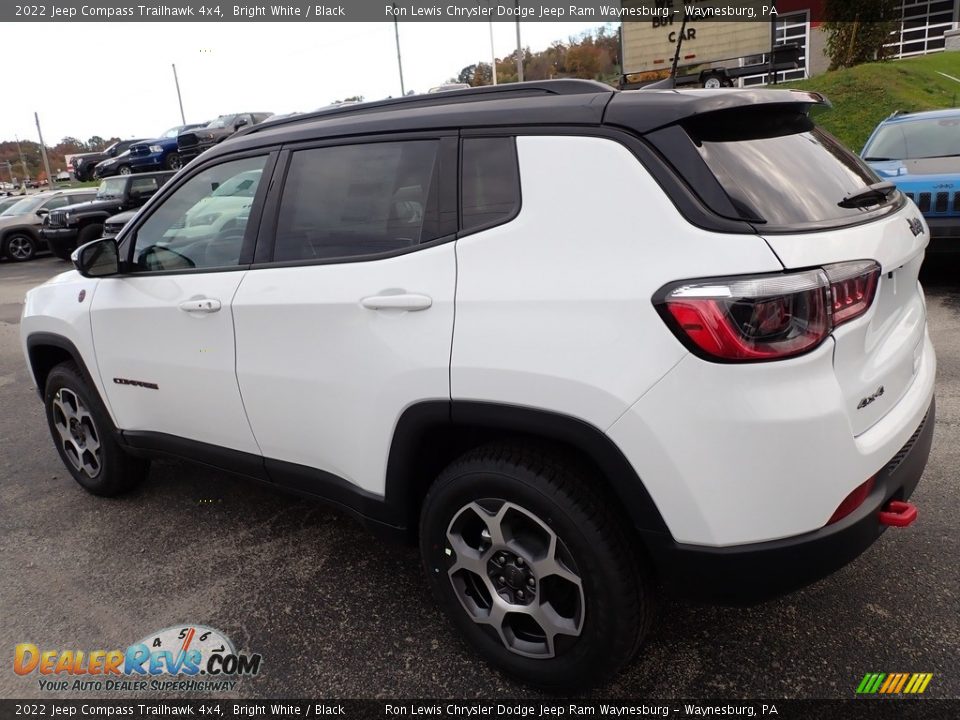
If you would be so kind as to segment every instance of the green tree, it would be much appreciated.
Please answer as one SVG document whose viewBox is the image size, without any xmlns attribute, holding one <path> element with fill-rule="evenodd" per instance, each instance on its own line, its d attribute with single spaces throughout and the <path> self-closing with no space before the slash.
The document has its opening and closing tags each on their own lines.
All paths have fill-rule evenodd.
<svg viewBox="0 0 960 720">
<path fill-rule="evenodd" d="M 824 14 L 827 20 L 820 28 L 829 34 L 825 50 L 830 59 L 830 69 L 834 70 L 883 59 L 888 52 L 884 45 L 891 40 L 891 35 L 898 29 L 898 16 L 900 4 L 898 0 L 824 0 Z"/>
</svg>

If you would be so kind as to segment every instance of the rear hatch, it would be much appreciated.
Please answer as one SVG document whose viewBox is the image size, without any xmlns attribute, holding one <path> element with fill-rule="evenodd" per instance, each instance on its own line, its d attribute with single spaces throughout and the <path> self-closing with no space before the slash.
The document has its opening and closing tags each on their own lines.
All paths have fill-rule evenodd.
<svg viewBox="0 0 960 720">
<path fill-rule="evenodd" d="M 788 271 L 854 261 L 874 261 L 881 267 L 873 301 L 866 313 L 834 329 L 834 367 L 854 436 L 863 433 L 890 411 L 909 389 L 918 369 L 926 329 L 925 306 L 918 276 L 928 238 L 926 227 L 915 207 L 881 179 L 859 158 L 826 133 L 815 127 L 809 116 L 810 106 L 797 103 L 783 106 L 734 108 L 697 116 L 647 136 L 655 143 L 669 141 L 669 156 L 686 153 L 685 165 L 692 168 L 691 157 L 702 162 L 710 172 L 697 174 L 696 183 L 690 183 L 718 214 L 751 222 Z M 715 180 L 722 194 L 703 187 Z M 834 311 L 844 299 L 833 293 Z M 679 127 L 690 142 L 677 141 Z"/>
</svg>

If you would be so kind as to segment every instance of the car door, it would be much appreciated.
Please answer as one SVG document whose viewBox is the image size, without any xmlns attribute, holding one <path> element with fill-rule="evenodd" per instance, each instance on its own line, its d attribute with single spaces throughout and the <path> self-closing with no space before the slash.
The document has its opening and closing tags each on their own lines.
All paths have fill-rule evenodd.
<svg viewBox="0 0 960 720">
<path fill-rule="evenodd" d="M 219 186 L 246 172 L 256 174 L 261 205 L 266 186 L 263 176 L 271 171 L 274 156 L 266 153 L 220 161 L 196 171 L 145 212 L 123 236 L 121 255 L 128 263 L 125 274 L 101 280 L 92 299 L 91 320 L 99 370 L 115 420 L 134 443 L 149 446 L 185 440 L 260 455 L 247 421 L 236 380 L 233 322 L 231 302 L 252 256 L 259 215 L 258 203 L 223 209 L 233 217 L 213 219 L 209 212 L 198 218 L 190 211 L 211 196 Z"/>
<path fill-rule="evenodd" d="M 277 222 L 261 231 L 255 266 L 243 279 L 233 304 L 237 344 L 237 373 L 248 416 L 272 479 L 311 493 L 328 494 L 331 480 L 342 489 L 341 479 L 375 496 L 384 494 L 385 470 L 395 424 L 404 410 L 417 400 L 448 400 L 456 268 L 453 241 L 456 229 L 456 138 L 452 135 L 362 142 L 292 149 L 283 156 L 285 183 L 270 200 Z"/>
</svg>

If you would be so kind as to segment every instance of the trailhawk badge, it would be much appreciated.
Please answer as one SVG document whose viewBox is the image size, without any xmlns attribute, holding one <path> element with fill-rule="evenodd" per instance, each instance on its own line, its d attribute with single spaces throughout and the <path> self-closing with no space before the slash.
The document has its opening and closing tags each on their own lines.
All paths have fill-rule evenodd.
<svg viewBox="0 0 960 720">
<path fill-rule="evenodd" d="M 923 225 L 922 221 L 918 218 L 914 217 L 906 220 L 914 236 L 919 236 L 924 232 Z"/>
</svg>

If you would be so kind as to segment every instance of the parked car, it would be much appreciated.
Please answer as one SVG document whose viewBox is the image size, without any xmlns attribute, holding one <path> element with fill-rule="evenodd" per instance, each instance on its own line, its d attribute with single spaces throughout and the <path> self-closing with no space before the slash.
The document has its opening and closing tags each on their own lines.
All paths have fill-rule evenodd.
<svg viewBox="0 0 960 720">
<path fill-rule="evenodd" d="M 65 171 L 60 171 L 55 178 L 56 182 L 67 182 L 71 180 L 70 173 Z"/>
<path fill-rule="evenodd" d="M 146 172 L 160 170 L 178 170 L 182 165 L 182 161 L 178 151 L 178 137 L 180 133 L 206 126 L 206 123 L 175 126 L 163 132 L 155 139 L 142 141 L 131 146 L 129 150 L 129 166 L 133 172 Z"/>
<path fill-rule="evenodd" d="M 62 207 L 50 213 L 43 224 L 41 233 L 54 255 L 66 261 L 75 248 L 100 237 L 106 220 L 121 211 L 141 207 L 174 173 L 169 171 L 144 174 L 120 176 L 104 179 L 94 195 L 81 204 Z"/>
<path fill-rule="evenodd" d="M 96 192 L 91 189 L 78 189 L 76 190 L 57 190 L 40 192 L 29 196 L 14 198 L 18 201 L 7 207 L 0 215 L 0 256 L 16 262 L 31 260 L 40 252 L 47 250 L 47 245 L 40 233 L 42 222 L 49 213 L 58 208 L 92 199 Z"/>
<path fill-rule="evenodd" d="M 114 157 L 101 161 L 95 166 L 93 174 L 93 179 L 102 179 L 119 175 L 127 175 L 132 174 L 130 149 Z"/>
<path fill-rule="evenodd" d="M 878 125 L 867 142 L 862 152 L 864 158 L 882 179 L 892 183 L 917 204 L 929 227 L 931 238 L 930 251 L 960 252 L 960 108 L 914 113 L 896 112 Z"/>
<path fill-rule="evenodd" d="M 101 237 L 106 238 L 111 238 L 116 237 L 125 225 L 137 214 L 138 210 L 134 209 L 119 213 L 108 218 L 104 222 Z"/>
<path fill-rule="evenodd" d="M 238 113 L 219 116 L 204 126 L 179 134 L 177 138 L 178 152 L 182 163 L 184 164 L 206 150 L 221 142 L 243 128 L 258 124 L 271 117 L 272 113 Z"/>
<path fill-rule="evenodd" d="M 103 161 L 117 156 L 127 151 L 132 144 L 142 142 L 142 138 L 122 140 L 112 144 L 100 152 L 77 155 L 72 158 L 75 178 L 79 181 L 88 181 L 94 179 L 95 168 Z"/>
<path fill-rule="evenodd" d="M 633 657 L 653 622 L 656 587 L 748 596 L 798 588 L 852 561 L 892 526 L 909 526 L 918 511 L 909 501 L 928 459 L 935 423 L 933 392 L 936 366 L 918 274 L 928 237 L 921 215 L 900 193 L 877 192 L 874 172 L 811 121 L 810 111 L 826 102 L 817 92 L 743 89 L 622 92 L 588 81 L 556 80 L 409 97 L 291 117 L 231 138 L 179 173 L 117 236 L 79 249 L 76 268 L 27 293 L 21 327 L 23 345 L 57 450 L 75 481 L 94 494 L 117 495 L 145 477 L 150 456 L 180 456 L 315 496 L 399 537 L 418 536 L 426 579 L 439 605 L 478 652 L 512 677 L 565 691 L 608 678 Z M 196 235 L 187 219 L 228 183 L 259 170 L 250 207 L 229 206 L 233 221 Z"/>
<path fill-rule="evenodd" d="M 15 204 L 19 202 L 23 199 L 21 196 L 12 195 L 0 197 L 0 215 L 2 215 L 5 210 Z"/>
</svg>

